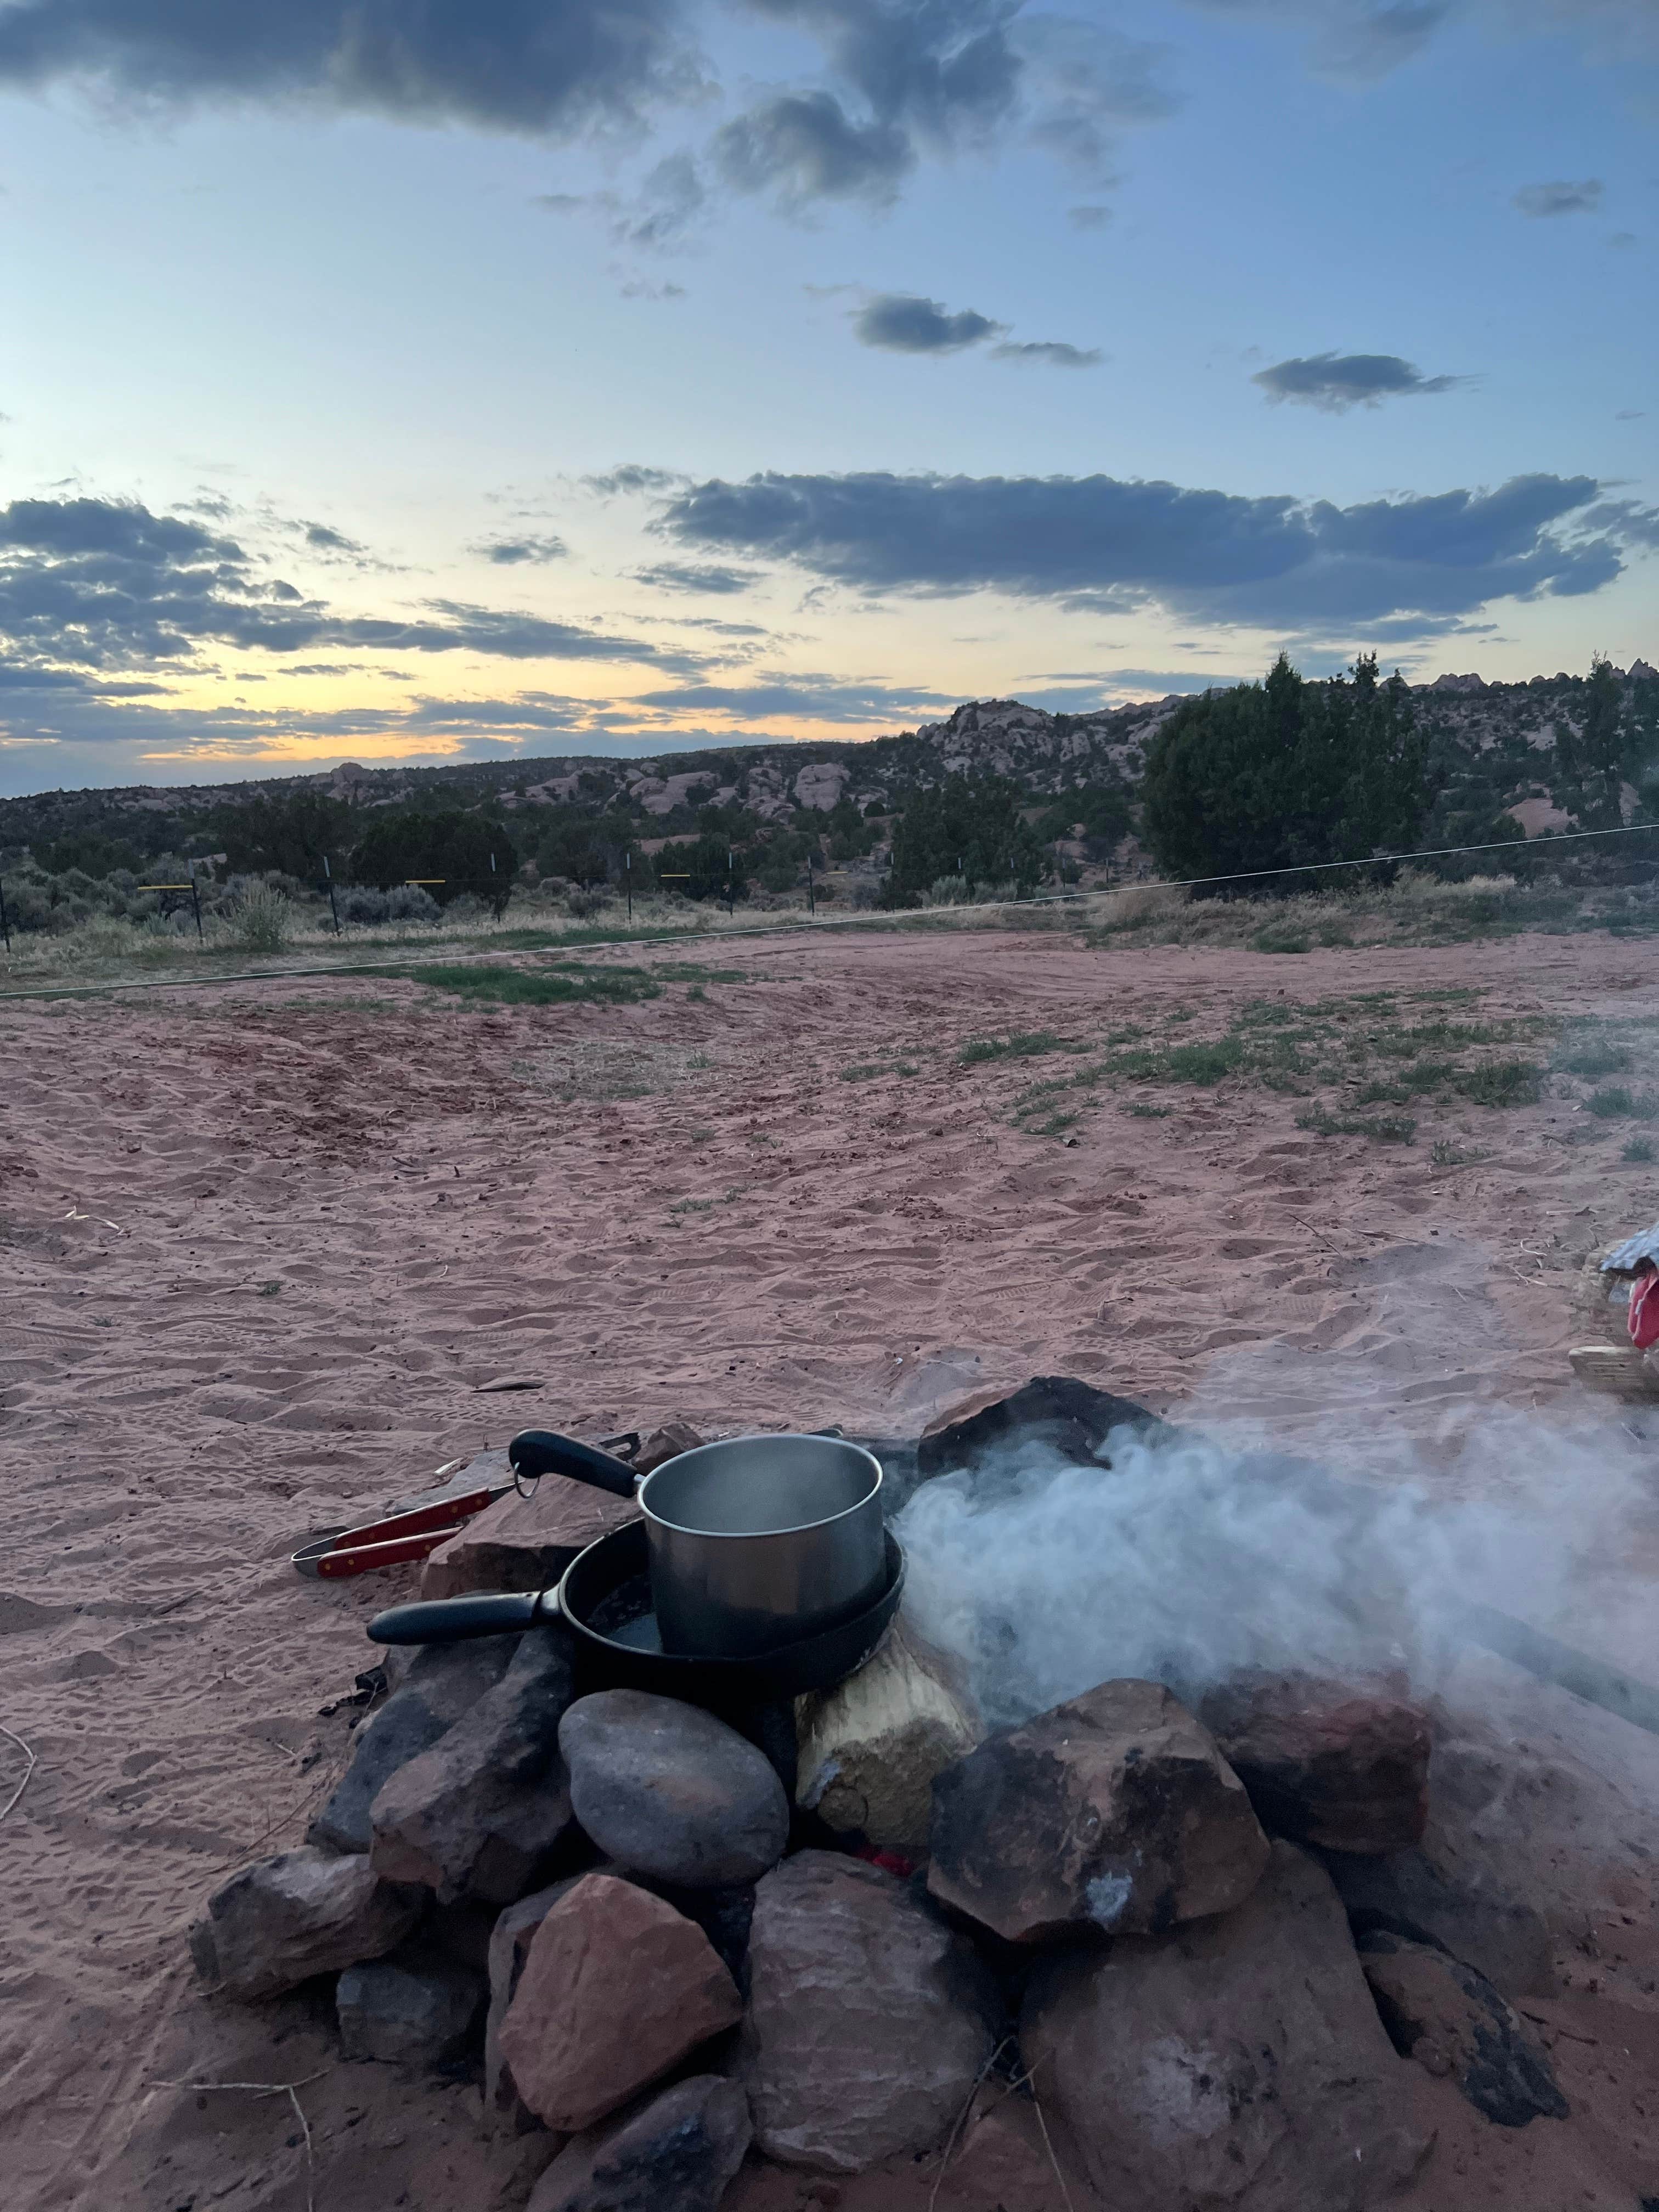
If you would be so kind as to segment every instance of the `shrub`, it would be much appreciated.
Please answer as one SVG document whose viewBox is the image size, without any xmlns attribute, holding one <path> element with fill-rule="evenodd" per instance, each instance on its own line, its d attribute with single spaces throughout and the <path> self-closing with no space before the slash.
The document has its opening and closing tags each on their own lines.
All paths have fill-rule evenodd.
<svg viewBox="0 0 1659 2212">
<path fill-rule="evenodd" d="M 437 922 L 442 911 L 437 901 L 423 887 L 404 884 L 393 886 L 386 895 L 387 920 L 398 921 Z"/>
<path fill-rule="evenodd" d="M 384 923 L 388 918 L 389 896 L 386 892 L 368 886 L 353 886 L 336 892 L 335 905 L 342 924 L 372 925 Z"/>
<path fill-rule="evenodd" d="M 1455 1089 L 1474 1103 L 1492 1107 L 1506 1107 L 1535 1103 L 1539 1097 L 1541 1070 L 1534 1065 L 1516 1059 L 1485 1063 L 1453 1079 Z"/>
<path fill-rule="evenodd" d="M 292 909 L 289 900 L 276 888 L 263 883 L 252 883 L 239 893 L 234 914 L 234 933 L 236 942 L 250 953 L 276 954 L 287 945 L 292 927 Z"/>
<path fill-rule="evenodd" d="M 1632 1139 L 1623 1146 L 1620 1156 L 1622 1161 L 1633 1164 L 1650 1164 L 1656 1159 L 1656 1147 L 1652 1139 L 1639 1136 Z"/>
</svg>

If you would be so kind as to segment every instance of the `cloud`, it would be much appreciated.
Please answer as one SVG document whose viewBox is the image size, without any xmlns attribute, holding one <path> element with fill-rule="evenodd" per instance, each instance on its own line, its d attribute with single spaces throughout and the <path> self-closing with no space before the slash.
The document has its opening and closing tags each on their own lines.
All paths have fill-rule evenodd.
<svg viewBox="0 0 1659 2212">
<path fill-rule="evenodd" d="M 947 353 L 977 344 L 1007 328 L 970 309 L 951 313 L 937 301 L 914 295 L 885 294 L 874 296 L 854 316 L 854 328 L 860 343 L 866 346 L 912 353 Z"/>
<path fill-rule="evenodd" d="M 817 199 L 864 199 L 881 205 L 891 203 L 916 157 L 908 137 L 890 123 L 853 121 L 833 95 L 822 90 L 776 96 L 721 128 L 714 141 L 714 155 L 724 180 L 737 191 L 754 194 L 772 191 L 784 209 L 798 209 Z"/>
<path fill-rule="evenodd" d="M 1446 392 L 1470 381 L 1467 378 L 1448 375 L 1425 378 L 1412 363 L 1395 356 L 1328 352 L 1313 357 L 1291 357 L 1256 374 L 1251 380 L 1275 403 L 1288 402 L 1342 413 L 1358 404 L 1376 407 L 1386 398 Z"/>
<path fill-rule="evenodd" d="M 682 473 L 643 465 L 621 464 L 607 471 L 586 475 L 580 480 L 585 488 L 600 495 L 659 494 L 685 483 L 688 480 Z"/>
<path fill-rule="evenodd" d="M 713 563 L 664 562 L 635 572 L 635 580 L 659 589 L 679 592 L 725 595 L 741 593 L 762 580 L 760 572 Z"/>
<path fill-rule="evenodd" d="M 367 550 L 360 543 L 326 525 L 313 522 L 304 525 L 304 538 L 308 546 L 319 551 L 343 553 L 353 556 L 361 556 Z"/>
<path fill-rule="evenodd" d="M 1165 118 L 1176 102 L 1155 80 L 1163 50 L 1085 19 L 1024 8 L 1021 0 L 755 0 L 750 2 L 761 15 L 804 32 L 823 48 L 828 83 L 774 91 L 716 134 L 713 158 L 726 183 L 740 192 L 770 193 L 787 211 L 798 211 L 818 198 L 890 204 L 922 154 L 995 153 L 1012 142 L 1036 145 L 1096 182 L 1110 179 L 1112 154 L 1121 128 Z"/>
<path fill-rule="evenodd" d="M 990 358 L 1026 364 L 1038 363 L 1069 368 L 1088 368 L 1098 365 L 1104 357 L 1100 349 L 1081 349 L 1062 341 L 1001 343 L 990 349 Z"/>
<path fill-rule="evenodd" d="M 1537 183 L 1521 188 L 1513 195 L 1512 204 L 1523 215 L 1534 219 L 1598 211 L 1604 195 L 1604 185 L 1601 179 L 1590 179 L 1576 181 L 1557 179 Z"/>
<path fill-rule="evenodd" d="M 872 296 L 853 317 L 855 336 L 866 346 L 915 354 L 940 355 L 962 351 L 994 337 L 1005 340 L 991 347 L 989 358 L 1020 363 L 1080 368 L 1095 366 L 1103 358 L 1098 349 L 1081 349 L 1063 342 L 1006 342 L 1007 326 L 969 308 L 951 313 L 939 301 L 916 295 L 884 294 Z"/>
<path fill-rule="evenodd" d="M 750 718 L 780 716 L 857 723 L 884 719 L 890 720 L 957 703 L 955 698 L 934 690 L 850 680 L 827 674 L 805 674 L 743 685 L 723 685 L 696 683 L 647 691 L 628 703 L 666 711 L 732 714 Z"/>
<path fill-rule="evenodd" d="M 1347 507 L 1285 495 L 1254 496 L 1110 477 L 986 478 L 872 472 L 842 476 L 763 474 L 738 483 L 717 479 L 689 487 L 668 501 L 657 526 L 683 545 L 720 554 L 789 560 L 818 577 L 867 591 L 949 594 L 988 589 L 1106 614 L 1155 605 L 1207 621 L 1322 636 L 1396 620 L 1412 635 L 1463 617 L 1496 598 L 1581 595 L 1611 581 L 1659 519 L 1649 509 L 1588 516 L 1599 489 L 1595 478 L 1527 475 L 1496 489 L 1376 501 Z"/>
<path fill-rule="evenodd" d="M 1103 204 L 1077 204 L 1067 210 L 1067 220 L 1072 227 L 1081 231 L 1089 231 L 1107 228 L 1114 218 L 1111 208 Z"/>
<path fill-rule="evenodd" d="M 555 534 L 539 536 L 526 535 L 474 541 L 466 550 L 497 566 L 514 566 L 549 563 L 568 556 L 568 547 Z"/>
<path fill-rule="evenodd" d="M 677 0 L 281 0 L 281 4 L 200 4 L 200 0 L 13 0 L 0 16 L 0 82 L 34 88 L 68 80 L 137 104 L 299 100 L 430 125 L 453 124 L 568 139 L 596 125 L 635 123 L 653 104 L 694 96 L 702 82 Z"/>
<path fill-rule="evenodd" d="M 58 501 L 20 500 L 0 510 L 0 647 L 24 667 L 111 671 L 188 664 L 204 644 L 219 644 L 285 654 L 322 647 L 437 653 L 461 650 L 512 659 L 647 659 L 664 665 L 699 665 L 694 656 L 669 656 L 648 644 L 532 615 L 437 599 L 411 615 L 346 616 L 264 574 L 236 541 L 179 516 L 157 516 L 137 502 L 81 497 Z"/>
</svg>

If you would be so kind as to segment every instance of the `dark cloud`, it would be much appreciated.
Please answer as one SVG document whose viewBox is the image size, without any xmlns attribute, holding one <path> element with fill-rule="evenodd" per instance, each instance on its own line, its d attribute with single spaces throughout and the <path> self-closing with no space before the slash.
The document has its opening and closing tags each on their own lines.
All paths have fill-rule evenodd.
<svg viewBox="0 0 1659 2212">
<path fill-rule="evenodd" d="M 854 316 L 854 334 L 866 346 L 914 353 L 944 353 L 963 349 L 1002 332 L 1006 327 L 970 309 L 951 313 L 939 301 L 915 295 L 878 295 Z"/>
<path fill-rule="evenodd" d="M 1067 210 L 1067 220 L 1073 228 L 1084 231 L 1103 228 L 1108 226 L 1114 218 L 1111 208 L 1103 204 L 1077 204 Z"/>
<path fill-rule="evenodd" d="M 303 526 L 304 538 L 307 545 L 316 550 L 357 556 L 363 554 L 366 549 L 359 543 L 326 525 L 313 522 Z"/>
<path fill-rule="evenodd" d="M 716 479 L 687 489 L 667 503 L 659 526 L 681 544 L 714 553 L 792 560 L 817 576 L 866 590 L 951 593 L 991 589 L 1111 614 L 1151 604 L 1213 622 L 1317 634 L 1399 619 L 1414 629 L 1462 617 L 1495 598 L 1587 593 L 1612 580 L 1653 522 L 1649 509 L 1589 519 L 1596 480 L 1534 474 L 1494 489 L 1384 500 L 1346 507 L 1284 495 L 1251 497 L 1109 477 L 1008 479 L 872 473 L 842 476 L 764 474 L 738 483 Z"/>
<path fill-rule="evenodd" d="M 1604 196 L 1604 185 L 1601 179 L 1590 179 L 1575 181 L 1556 179 L 1536 183 L 1522 188 L 1513 195 L 1512 204 L 1525 216 L 1534 219 L 1598 211 Z"/>
<path fill-rule="evenodd" d="M 1326 411 L 1342 412 L 1359 404 L 1374 407 L 1389 397 L 1443 393 L 1468 382 L 1468 378 L 1449 375 L 1424 377 L 1413 364 L 1398 356 L 1365 354 L 1341 355 L 1331 351 L 1316 356 L 1290 358 L 1256 374 L 1252 380 L 1274 402 L 1310 405 Z"/>
<path fill-rule="evenodd" d="M 1104 357 L 1100 349 L 1081 349 L 1065 342 L 1048 341 L 1042 342 L 1004 342 L 991 348 L 991 358 L 1025 364 L 1040 364 L 1070 368 L 1091 368 L 1098 365 Z"/>
<path fill-rule="evenodd" d="M 663 666 L 701 665 L 691 656 L 670 657 L 650 645 L 526 614 L 436 599 L 416 615 L 379 617 L 341 615 L 281 580 L 265 577 L 239 543 L 180 517 L 156 516 L 137 503 L 78 497 L 63 501 L 21 500 L 0 510 L 0 645 L 22 665 L 110 670 L 188 662 L 203 644 L 225 644 L 285 654 L 321 647 L 421 652 L 469 651 L 512 659 L 649 659 Z"/>
<path fill-rule="evenodd" d="M 717 134 L 713 154 L 724 180 L 740 191 L 771 193 L 789 210 L 825 198 L 890 203 L 921 154 L 999 150 L 1012 139 L 1037 144 L 1092 179 L 1105 180 L 1119 129 L 1167 117 L 1176 102 L 1155 81 L 1162 51 L 1082 18 L 1026 9 L 1020 0 L 750 0 L 760 13 L 813 37 L 823 49 L 829 83 L 771 94 Z"/>
<path fill-rule="evenodd" d="M 663 493 L 688 481 L 682 473 L 642 465 L 621 464 L 608 471 L 585 476 L 580 481 L 586 489 L 603 496 Z"/>
<path fill-rule="evenodd" d="M 848 115 L 839 100 L 825 91 L 777 95 L 723 127 L 714 138 L 714 155 L 724 179 L 736 191 L 754 193 L 772 191 L 786 207 L 799 207 L 817 199 L 862 199 L 889 204 L 916 158 L 911 142 L 902 131 L 881 120 L 860 125 Z"/>
<path fill-rule="evenodd" d="M 468 549 L 471 553 L 499 567 L 549 563 L 568 556 L 568 547 L 555 534 L 538 536 L 526 535 L 476 541 Z"/>
<path fill-rule="evenodd" d="M 635 572 L 635 580 L 660 589 L 689 593 L 726 595 L 740 593 L 762 580 L 759 572 L 714 563 L 664 562 Z"/>
<path fill-rule="evenodd" d="M 12 0 L 0 16 L 0 83 L 36 87 L 69 79 L 139 102 L 296 99 L 422 124 L 452 124 L 566 137 L 597 124 L 635 120 L 653 101 L 691 94 L 701 82 L 675 0 Z"/>
<path fill-rule="evenodd" d="M 825 674 L 810 674 L 744 685 L 691 684 L 644 692 L 629 704 L 668 711 L 690 711 L 753 717 L 793 716 L 856 723 L 933 711 L 957 702 L 945 694 L 927 690 L 851 681 Z"/>
</svg>

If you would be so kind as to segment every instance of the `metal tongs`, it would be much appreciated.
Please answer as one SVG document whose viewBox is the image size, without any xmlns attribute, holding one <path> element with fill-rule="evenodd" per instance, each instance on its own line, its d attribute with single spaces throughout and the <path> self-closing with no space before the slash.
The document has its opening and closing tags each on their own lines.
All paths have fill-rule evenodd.
<svg viewBox="0 0 1659 2212">
<path fill-rule="evenodd" d="M 380 1569 L 425 1559 L 441 1542 L 501 1497 L 515 1491 L 523 1497 L 533 1496 L 538 1478 L 523 1479 L 515 1473 L 498 1481 L 356 1526 L 323 1531 L 291 1555 L 291 1564 L 298 1573 L 311 1578 L 347 1579 Z M 640 1448 L 637 1431 L 606 1440 L 606 1448 L 629 1457 Z M 465 1463 L 438 1470 L 439 1477 L 463 1471 Z"/>
</svg>

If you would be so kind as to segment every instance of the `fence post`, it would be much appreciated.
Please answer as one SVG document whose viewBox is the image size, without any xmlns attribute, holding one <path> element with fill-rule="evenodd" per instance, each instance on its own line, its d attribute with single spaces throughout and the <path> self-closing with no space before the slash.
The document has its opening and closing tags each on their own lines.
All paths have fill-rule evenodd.
<svg viewBox="0 0 1659 2212">
<path fill-rule="evenodd" d="M 0 878 L 0 936 L 3 937 L 5 947 L 8 952 L 11 950 L 9 919 L 5 904 L 3 889 L 3 880 Z"/>
<path fill-rule="evenodd" d="M 809 915 L 814 918 L 816 913 L 813 869 L 811 854 L 809 849 L 806 860 L 807 884 L 809 899 Z"/>
<path fill-rule="evenodd" d="M 198 933 L 198 943 L 204 943 L 204 935 L 196 871 L 193 863 L 191 869 L 190 884 L 195 920 Z"/>
<path fill-rule="evenodd" d="M 323 856 L 326 884 L 331 905 L 331 911 L 337 938 L 341 937 L 342 932 L 338 915 L 329 857 L 325 853 Z"/>
<path fill-rule="evenodd" d="M 631 870 L 631 848 L 625 852 L 624 860 L 627 900 L 627 915 L 630 925 L 633 915 Z"/>
<path fill-rule="evenodd" d="M 734 876 L 734 854 L 732 849 L 728 848 L 728 916 L 734 918 L 735 906 Z"/>
</svg>

